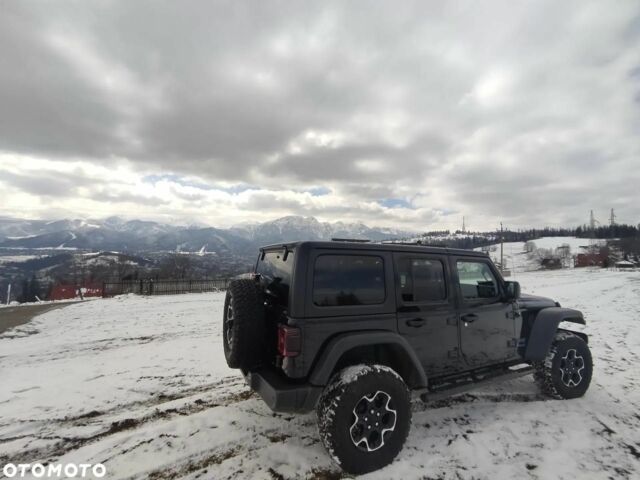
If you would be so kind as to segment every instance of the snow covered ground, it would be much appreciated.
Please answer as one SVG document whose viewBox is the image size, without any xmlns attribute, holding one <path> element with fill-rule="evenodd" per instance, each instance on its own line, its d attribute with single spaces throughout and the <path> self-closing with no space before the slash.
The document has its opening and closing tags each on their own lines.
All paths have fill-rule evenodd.
<svg viewBox="0 0 640 480">
<path fill-rule="evenodd" d="M 523 272 L 536 270 L 540 270 L 540 262 L 534 252 L 528 254 L 525 247 L 525 242 L 505 242 L 503 248 L 503 254 L 505 262 L 505 267 L 512 272 Z M 607 244 L 604 240 L 597 240 L 574 237 L 544 237 L 530 241 L 536 249 L 543 249 L 554 253 L 556 249 L 564 245 L 569 245 L 569 250 L 568 254 L 572 256 L 580 253 L 584 253 L 584 247 L 588 247 Z M 500 262 L 500 243 L 486 247 L 479 247 L 474 250 L 483 251 L 489 249 L 489 254 L 494 262 Z M 567 262 L 568 266 L 573 266 L 572 262 Z"/>
<path fill-rule="evenodd" d="M 221 345 L 220 328 L 223 294 L 195 294 L 149 298 L 132 296 L 76 304 L 47 313 L 0 336 L 0 463 L 54 462 L 104 463 L 110 478 L 339 478 L 339 472 L 319 442 L 314 414 L 299 416 L 272 413 L 245 385 L 238 373 L 226 367 Z M 596 367 L 591 388 L 585 397 L 571 402 L 542 399 L 530 376 L 431 404 L 414 401 L 412 429 L 403 451 L 393 464 L 366 477 L 374 479 L 403 478 L 499 478 L 640 478 L 640 272 L 570 270 L 524 273 L 517 276 L 525 292 L 553 296 L 563 304 L 584 310 Z"/>
<path fill-rule="evenodd" d="M 16 263 L 25 262 L 34 259 L 47 257 L 40 255 L 0 255 L 0 265 L 4 263 Z"/>
</svg>

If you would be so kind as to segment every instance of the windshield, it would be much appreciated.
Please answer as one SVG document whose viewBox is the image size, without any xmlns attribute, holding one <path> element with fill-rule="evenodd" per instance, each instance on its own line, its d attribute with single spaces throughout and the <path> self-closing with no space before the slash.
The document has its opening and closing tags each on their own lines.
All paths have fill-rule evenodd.
<svg viewBox="0 0 640 480">
<path fill-rule="evenodd" d="M 255 272 L 261 275 L 261 282 L 264 286 L 267 292 L 272 294 L 282 306 L 288 306 L 288 300 L 294 261 L 295 250 L 288 250 L 285 261 L 285 250 L 277 250 L 267 251 L 259 256 Z"/>
</svg>

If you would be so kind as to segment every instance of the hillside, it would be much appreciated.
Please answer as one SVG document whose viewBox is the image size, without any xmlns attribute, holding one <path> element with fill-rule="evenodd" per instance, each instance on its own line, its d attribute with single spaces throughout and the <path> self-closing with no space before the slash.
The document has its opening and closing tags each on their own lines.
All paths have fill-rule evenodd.
<svg viewBox="0 0 640 480">
<path fill-rule="evenodd" d="M 321 222 L 312 217 L 289 216 L 266 222 L 240 225 L 226 229 L 202 226 L 177 226 L 139 220 L 124 220 L 118 217 L 96 220 L 27 221 L 0 217 L 0 297 L 3 301 L 9 284 L 13 284 L 13 299 L 22 298 L 25 281 L 35 278 L 39 297 L 46 296 L 49 284 L 56 282 L 74 283 L 112 279 L 147 277 L 178 277 L 182 278 L 229 277 L 248 271 L 255 260 L 259 247 L 274 243 L 302 240 L 329 240 L 335 237 L 380 240 L 398 238 L 409 233 L 390 229 L 369 227 L 361 223 Z"/>
<path fill-rule="evenodd" d="M 604 240 L 592 240 L 583 238 L 571 237 L 544 237 L 526 242 L 505 242 L 503 248 L 503 255 L 505 263 L 505 268 L 509 270 L 513 273 L 537 270 L 540 268 L 540 262 L 538 256 L 544 251 L 554 254 L 557 248 L 569 246 L 563 253 L 568 257 L 564 267 L 573 267 L 572 256 L 585 251 L 589 246 L 604 244 Z M 494 262 L 499 263 L 501 258 L 500 245 L 498 242 L 485 247 L 475 248 L 479 251 L 484 251 L 488 253 Z"/>
</svg>

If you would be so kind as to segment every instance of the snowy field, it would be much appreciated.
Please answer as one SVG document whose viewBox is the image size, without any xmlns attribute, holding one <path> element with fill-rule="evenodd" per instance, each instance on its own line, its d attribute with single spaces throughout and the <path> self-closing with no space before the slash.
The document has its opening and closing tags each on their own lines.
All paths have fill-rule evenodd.
<svg viewBox="0 0 640 480">
<path fill-rule="evenodd" d="M 503 253 L 505 265 L 512 273 L 540 270 L 540 263 L 535 254 L 527 254 L 525 246 L 526 242 L 505 242 L 503 248 Z M 564 245 L 569 245 L 569 252 L 571 256 L 584 252 L 584 247 L 589 247 L 599 245 L 604 245 L 604 241 L 573 237 L 544 237 L 530 241 L 536 249 L 543 249 L 554 253 L 556 249 Z M 500 243 L 489 246 L 490 250 L 488 253 L 494 262 L 500 262 Z M 485 250 L 486 247 L 479 247 L 474 250 L 480 251 Z M 571 261 L 569 266 L 573 266 Z"/>
<path fill-rule="evenodd" d="M 47 313 L 0 336 L 0 463 L 68 462 L 105 464 L 109 478 L 262 478 L 339 478 L 339 472 L 320 444 L 314 414 L 300 416 L 273 414 L 245 385 L 238 373 L 226 367 L 221 344 L 220 328 L 223 294 L 197 294 L 148 298 L 132 296 L 76 304 Z M 548 478 L 640 478 L 640 272 L 570 270 L 517 274 L 525 292 L 556 297 L 562 304 L 584 310 L 596 367 L 591 388 L 584 398 L 571 401 L 546 400 L 539 395 L 530 376 L 432 404 L 414 401 L 412 429 L 403 451 L 392 465 L 366 478 L 388 479 L 441 478 L 475 479 Z"/>
</svg>

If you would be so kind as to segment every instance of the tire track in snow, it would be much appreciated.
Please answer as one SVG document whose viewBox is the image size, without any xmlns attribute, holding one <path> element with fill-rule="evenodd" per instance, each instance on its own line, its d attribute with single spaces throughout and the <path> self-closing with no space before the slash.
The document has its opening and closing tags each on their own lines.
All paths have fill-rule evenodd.
<svg viewBox="0 0 640 480">
<path fill-rule="evenodd" d="M 91 443 L 102 440 L 106 437 L 125 431 L 140 428 L 149 423 L 166 421 L 178 416 L 187 416 L 209 409 L 229 406 L 252 398 L 255 394 L 245 386 L 237 392 L 224 391 L 209 399 L 197 398 L 181 406 L 170 406 L 159 408 L 163 405 L 169 405 L 194 396 L 202 397 L 201 394 L 218 390 L 222 388 L 237 387 L 244 385 L 244 381 L 232 377 L 203 386 L 190 388 L 178 393 L 165 395 L 161 394 L 156 398 L 145 401 L 116 406 L 103 412 L 93 411 L 73 417 L 68 417 L 48 421 L 46 426 L 57 430 L 66 426 L 88 426 L 93 425 L 105 427 L 99 432 L 88 436 L 73 437 L 62 435 L 53 435 L 43 431 L 16 437 L 0 438 L 0 445 L 21 438 L 28 438 L 48 440 L 56 440 L 55 444 L 49 447 L 23 450 L 20 454 L 12 456 L 0 456 L 0 463 L 31 463 L 38 460 L 56 458 Z M 134 409 L 138 407 L 156 407 L 151 411 L 145 411 L 139 412 Z M 114 416 L 123 418 L 112 421 L 108 419 Z"/>
</svg>

